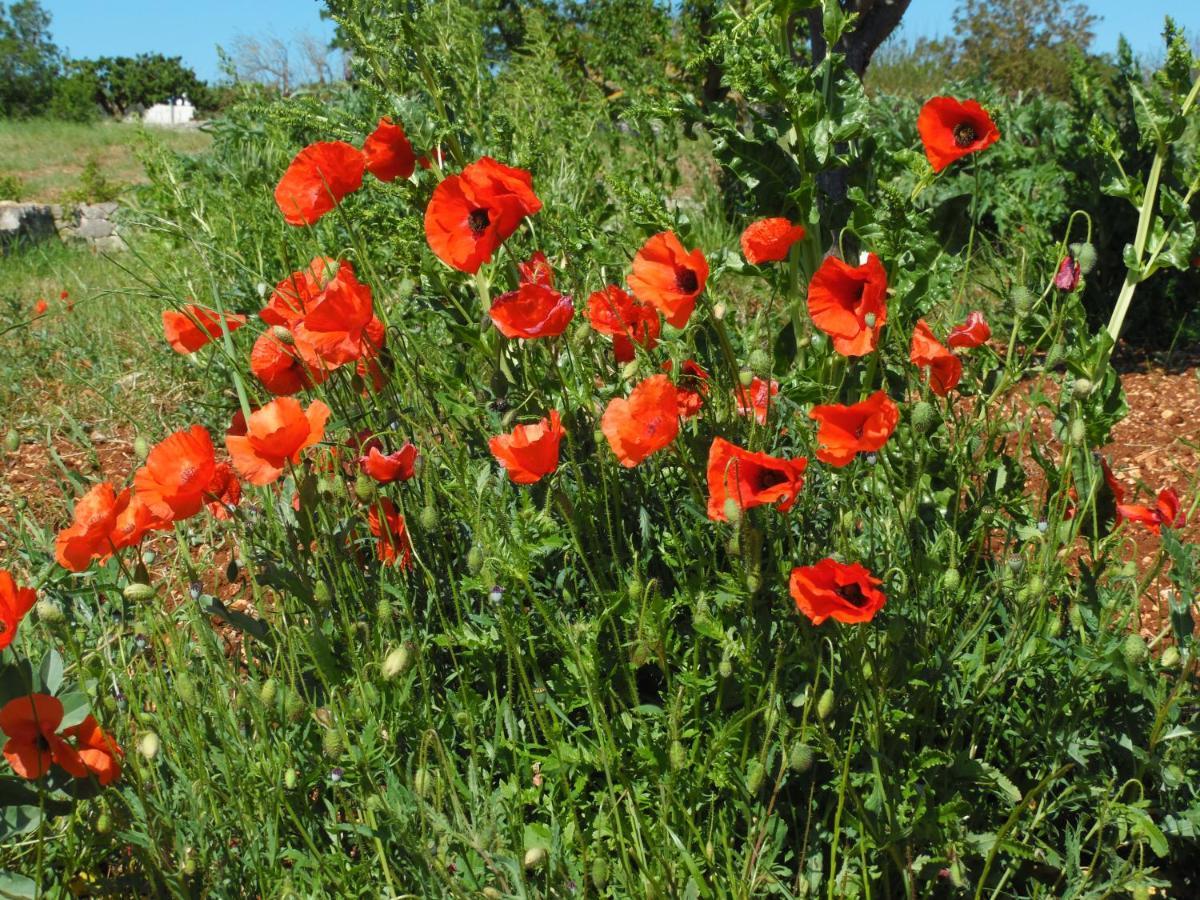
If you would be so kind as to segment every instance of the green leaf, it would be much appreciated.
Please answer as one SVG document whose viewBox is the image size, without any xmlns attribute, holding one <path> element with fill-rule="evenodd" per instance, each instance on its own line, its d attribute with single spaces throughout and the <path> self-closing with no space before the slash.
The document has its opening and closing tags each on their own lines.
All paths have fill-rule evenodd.
<svg viewBox="0 0 1200 900">
<path fill-rule="evenodd" d="M 61 656 L 55 649 L 51 648 L 44 657 L 40 666 L 39 673 L 44 692 L 52 695 L 56 694 L 62 683 L 64 668 L 64 664 Z"/>
<path fill-rule="evenodd" d="M 26 898 L 35 898 L 38 894 L 37 884 L 31 879 L 21 874 L 7 871 L 0 871 L 0 898 L 13 898 L 13 900 L 26 900 Z"/>
<path fill-rule="evenodd" d="M 82 692 L 70 692 L 58 697 L 63 706 L 64 715 L 60 728 L 66 728 L 80 724 L 88 715 L 90 708 L 90 697 Z"/>
</svg>

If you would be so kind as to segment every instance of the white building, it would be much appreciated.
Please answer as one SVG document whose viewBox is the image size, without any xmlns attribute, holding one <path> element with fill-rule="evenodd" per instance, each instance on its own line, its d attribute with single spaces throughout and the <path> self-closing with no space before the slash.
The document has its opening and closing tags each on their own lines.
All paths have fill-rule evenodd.
<svg viewBox="0 0 1200 900">
<path fill-rule="evenodd" d="M 195 119 L 195 108 L 185 96 L 178 98 L 174 98 L 164 103 L 155 104 L 144 111 L 142 118 L 143 124 L 161 126 L 172 126 L 190 123 Z"/>
</svg>

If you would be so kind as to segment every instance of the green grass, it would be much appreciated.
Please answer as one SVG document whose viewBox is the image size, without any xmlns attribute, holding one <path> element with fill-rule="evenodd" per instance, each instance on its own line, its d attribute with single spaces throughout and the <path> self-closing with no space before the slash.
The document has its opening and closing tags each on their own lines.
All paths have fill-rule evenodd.
<svg viewBox="0 0 1200 900">
<path fill-rule="evenodd" d="M 9 176 L 18 179 L 20 200 L 56 202 L 78 187 L 81 174 L 89 158 L 95 158 L 105 178 L 128 185 L 143 183 L 147 180 L 136 152 L 137 143 L 146 137 L 163 143 L 172 150 L 187 154 L 200 153 L 210 144 L 210 136 L 197 130 L 148 129 L 136 124 L 108 122 L 83 124 L 46 120 L 0 121 L 0 177 Z"/>
</svg>

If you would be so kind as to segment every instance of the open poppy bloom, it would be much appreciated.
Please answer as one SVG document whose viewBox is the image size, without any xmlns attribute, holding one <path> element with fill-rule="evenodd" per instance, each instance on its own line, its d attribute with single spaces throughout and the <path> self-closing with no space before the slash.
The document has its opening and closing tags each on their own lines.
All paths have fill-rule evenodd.
<svg viewBox="0 0 1200 900">
<path fill-rule="evenodd" d="M 103 482 L 92 487 L 75 505 L 72 524 L 57 534 L 55 549 L 56 561 L 69 571 L 82 572 L 87 568 L 94 557 L 102 561 L 111 556 L 114 550 L 110 536 L 115 526 L 118 514 L 129 504 L 129 490 L 124 490 L 118 496 L 110 482 Z"/>
<path fill-rule="evenodd" d="M 1141 505 L 1123 503 L 1124 492 L 1113 491 L 1117 496 L 1117 515 L 1116 520 L 1118 524 L 1124 521 L 1138 522 L 1144 525 L 1154 534 L 1159 534 L 1162 526 L 1181 528 L 1187 524 L 1186 515 L 1181 511 L 1179 498 L 1175 490 L 1168 488 L 1159 492 L 1154 508 Z"/>
<path fill-rule="evenodd" d="M 147 533 L 151 531 L 170 529 L 172 518 L 156 515 L 141 495 L 135 493 L 125 498 L 123 505 L 119 503 L 116 517 L 109 538 L 112 551 L 138 545 Z"/>
<path fill-rule="evenodd" d="M 291 328 L 299 323 L 319 298 L 326 285 L 340 272 L 341 263 L 337 260 L 325 257 L 314 257 L 306 269 L 295 271 L 276 284 L 266 306 L 259 313 L 261 319 L 269 324 Z"/>
<path fill-rule="evenodd" d="M 462 174 L 447 176 L 434 190 L 425 214 L 425 232 L 430 248 L 439 259 L 459 271 L 474 274 L 483 263 L 490 261 L 496 250 L 517 228 L 525 217 L 535 214 L 541 209 L 541 203 L 532 188 L 532 177 L 528 171 L 506 166 L 487 156 L 463 168 Z"/>
<path fill-rule="evenodd" d="M 926 102 L 919 113 L 917 127 L 928 159 L 935 172 L 939 172 L 958 159 L 986 148 L 999 139 L 999 131 L 987 112 L 973 99 L 962 101 L 949 97 L 934 97 Z"/>
<path fill-rule="evenodd" d="M 390 182 L 397 178 L 407 179 L 413 174 L 415 167 L 415 158 L 413 150 L 403 128 L 385 116 L 380 119 L 376 128 L 364 141 L 362 152 L 366 169 L 381 181 Z"/>
<path fill-rule="evenodd" d="M 790 592 L 800 612 L 809 618 L 814 625 L 820 625 L 828 618 L 847 624 L 868 623 L 886 603 L 886 597 L 877 587 L 883 583 L 859 563 L 843 564 L 827 557 L 814 565 L 794 568 L 789 579 Z"/>
<path fill-rule="evenodd" d="M 14 639 L 19 624 L 36 602 L 36 591 L 29 587 L 19 587 L 13 577 L 8 571 L 0 570 L 0 651 L 8 647 Z"/>
<path fill-rule="evenodd" d="M 211 515 L 218 520 L 228 520 L 232 518 L 232 510 L 239 505 L 242 493 L 241 484 L 234 470 L 229 464 L 223 462 L 217 464 L 213 479 L 206 493 L 206 507 Z"/>
<path fill-rule="evenodd" d="M 492 437 L 489 441 L 489 448 L 499 464 L 504 468 L 510 480 L 517 484 L 533 484 L 556 469 L 559 461 L 560 442 L 565 433 L 558 412 L 552 409 L 549 416 L 533 424 L 517 425 L 511 433 Z"/>
<path fill-rule="evenodd" d="M 677 390 L 667 375 L 655 375 L 647 378 L 634 387 L 627 399 L 615 398 L 610 401 L 601 417 L 601 429 L 622 466 L 633 467 L 655 452 L 670 444 L 679 432 L 679 403 Z"/>
<path fill-rule="evenodd" d="M 182 354 L 195 352 L 223 334 L 221 321 L 223 317 L 227 328 L 231 333 L 246 323 L 246 316 L 234 314 L 227 314 L 222 317 L 219 313 L 191 304 L 186 304 L 182 311 L 164 310 L 162 314 L 162 323 L 166 340 L 175 351 Z"/>
<path fill-rule="evenodd" d="M 411 540 L 407 530 L 405 518 L 388 498 L 382 498 L 369 510 L 368 521 L 371 534 L 378 539 L 377 548 L 377 555 L 384 565 L 394 565 L 398 563 L 402 569 L 411 568 L 412 550 Z"/>
<path fill-rule="evenodd" d="M 544 252 L 539 250 L 533 253 L 528 261 L 517 263 L 520 283 L 535 283 L 550 288 L 554 288 L 554 278 L 553 269 L 550 265 Z"/>
<path fill-rule="evenodd" d="M 329 373 L 323 368 L 311 371 L 305 364 L 295 346 L 293 335 L 281 326 L 277 326 L 271 330 L 263 333 L 256 340 L 250 355 L 250 370 L 270 393 L 277 396 L 288 396 L 323 382 Z"/>
<path fill-rule="evenodd" d="M 365 455 L 358 458 L 361 470 L 377 482 L 384 484 L 400 481 L 406 481 L 414 477 L 414 467 L 419 453 L 415 445 L 406 441 L 400 449 L 390 454 L 383 454 L 378 446 L 371 446 Z"/>
<path fill-rule="evenodd" d="M 958 383 L 961 378 L 963 370 L 962 362 L 936 339 L 928 325 L 923 319 L 919 319 L 914 329 L 910 351 L 910 359 L 913 364 L 928 372 L 928 380 L 932 391 L 939 396 L 946 396 Z"/>
<path fill-rule="evenodd" d="M 752 222 L 742 233 L 740 239 L 741 249 L 746 260 L 753 265 L 760 265 L 765 262 L 776 262 L 786 260 L 793 244 L 804 238 L 806 232 L 803 226 L 792 224 L 787 218 L 773 217 Z"/>
<path fill-rule="evenodd" d="M 660 316 L 654 307 L 636 300 L 616 285 L 608 285 L 604 289 L 592 293 L 589 298 L 587 312 L 588 321 L 596 331 L 612 337 L 614 351 L 617 362 L 624 363 L 632 361 L 635 357 L 634 343 L 649 350 L 656 346 L 661 330 Z"/>
<path fill-rule="evenodd" d="M 863 401 L 850 405 L 835 404 L 814 406 L 808 416 L 819 423 L 817 459 L 837 467 L 846 466 L 858 452 L 876 452 L 885 445 L 899 421 L 899 410 L 892 400 L 881 389 Z"/>
<path fill-rule="evenodd" d="M 382 322 L 375 317 L 371 289 L 357 280 L 352 264 L 344 261 L 339 264 L 335 276 L 326 283 L 317 297 L 312 299 L 304 316 L 291 326 L 297 350 L 311 371 L 331 370 L 351 362 L 374 355 L 382 346 L 384 328 Z"/>
<path fill-rule="evenodd" d="M 679 415 L 681 419 L 688 419 L 698 415 L 709 392 L 710 374 L 693 360 L 689 359 L 682 362 L 680 375 L 676 382 Z M 669 359 L 663 365 L 663 370 L 670 372 L 673 364 Z"/>
<path fill-rule="evenodd" d="M 216 463 L 213 445 L 208 430 L 196 424 L 187 430 L 174 433 L 155 446 L 146 458 L 145 465 L 134 474 L 134 488 L 154 515 L 172 521 L 179 521 L 197 514 L 202 508 L 216 475 Z"/>
<path fill-rule="evenodd" d="M 887 321 L 887 274 L 879 258 L 873 254 L 868 254 L 866 262 L 856 268 L 833 256 L 824 260 L 810 282 L 807 295 L 808 310 L 814 325 L 831 337 L 835 351 L 846 357 L 864 356 L 875 350 L 878 342 L 878 332 Z"/>
<path fill-rule="evenodd" d="M 39 298 L 39 300 L 35 303 L 33 311 L 35 317 L 39 317 L 47 313 L 49 307 L 47 301 L 43 298 Z"/>
<path fill-rule="evenodd" d="M 790 510 L 803 484 L 803 475 L 807 466 L 807 458 L 786 459 L 773 457 L 765 453 L 747 451 L 718 436 L 711 444 L 707 467 L 708 497 L 707 513 L 709 518 L 716 521 L 726 521 L 725 505 L 730 499 L 742 510 L 772 503 L 781 513 Z"/>
<path fill-rule="evenodd" d="M 634 257 L 628 285 L 636 298 L 657 308 L 673 327 L 684 328 L 694 309 L 697 298 L 704 289 L 709 273 L 709 267 L 704 255 L 699 249 L 688 252 L 673 232 L 662 232 L 648 239 Z"/>
<path fill-rule="evenodd" d="M 779 383 L 773 379 L 769 383 L 756 375 L 747 389 L 739 384 L 735 390 L 735 397 L 737 410 L 740 415 L 753 415 L 756 421 L 761 426 L 766 424 L 770 403 L 770 399 L 779 393 Z"/>
<path fill-rule="evenodd" d="M 243 435 L 226 434 L 225 442 L 235 469 L 243 478 L 255 485 L 264 485 L 272 483 L 281 477 L 287 462 L 298 463 L 304 449 L 323 440 L 325 425 L 331 413 L 330 407 L 320 401 L 313 401 L 306 411 L 297 400 L 281 396 L 252 413 L 247 421 L 247 433 Z"/>
<path fill-rule="evenodd" d="M 493 302 L 489 310 L 489 316 L 500 332 L 509 338 L 534 339 L 559 336 L 566 328 L 574 315 L 574 306 L 571 297 L 557 292 L 552 288 L 535 282 L 524 282 L 515 290 L 500 295 Z"/>
<path fill-rule="evenodd" d="M 112 737 L 103 731 L 93 716 L 89 715 L 81 723 L 64 729 L 63 735 L 75 741 L 74 751 L 82 768 L 89 774 L 95 776 L 100 785 L 107 786 L 119 778 L 121 770 L 120 759 L 124 753 Z M 84 777 L 84 773 L 68 770 L 77 777 Z"/>
<path fill-rule="evenodd" d="M 55 697 L 40 692 L 13 698 L 0 709 L 0 729 L 8 738 L 2 751 L 13 770 L 19 777 L 29 780 L 41 779 L 49 770 L 52 763 L 57 763 L 73 775 L 80 777 L 86 773 L 76 753 L 58 733 L 64 714 L 62 703 Z"/>
<path fill-rule="evenodd" d="M 953 349 L 970 349 L 983 345 L 991 338 L 991 330 L 985 321 L 982 311 L 972 311 L 963 323 L 954 327 L 949 333 L 946 342 L 947 346 Z"/>
<path fill-rule="evenodd" d="M 276 186 L 274 194 L 276 203 L 288 224 L 297 226 L 314 224 L 324 215 L 338 205 L 345 196 L 358 190 L 362 182 L 365 166 L 364 155 L 351 145 L 341 141 L 314 143 L 304 148 L 293 160 Z"/>
</svg>

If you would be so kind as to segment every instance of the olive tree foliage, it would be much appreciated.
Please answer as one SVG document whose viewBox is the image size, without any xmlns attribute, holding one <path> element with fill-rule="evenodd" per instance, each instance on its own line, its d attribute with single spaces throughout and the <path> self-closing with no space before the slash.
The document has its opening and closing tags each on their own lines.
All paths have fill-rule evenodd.
<svg viewBox="0 0 1200 900">
<path fill-rule="evenodd" d="M 10 4 L 0 3 L 0 117 L 21 117 L 42 113 L 54 94 L 55 83 L 60 71 L 60 53 L 50 34 L 50 15 L 37 0 L 19 0 Z"/>
</svg>

